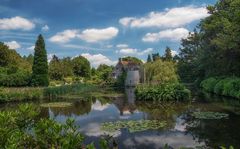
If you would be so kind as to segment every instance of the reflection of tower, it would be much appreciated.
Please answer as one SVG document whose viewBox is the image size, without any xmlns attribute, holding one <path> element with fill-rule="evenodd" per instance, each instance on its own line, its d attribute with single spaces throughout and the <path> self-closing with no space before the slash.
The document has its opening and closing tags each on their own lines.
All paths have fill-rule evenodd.
<svg viewBox="0 0 240 149">
<path fill-rule="evenodd" d="M 135 94 L 135 88 L 133 87 L 127 87 L 129 88 L 125 88 L 125 93 L 127 97 L 128 103 L 131 104 L 135 104 L 135 97 L 136 99 Z"/>
<path fill-rule="evenodd" d="M 116 97 L 114 101 L 115 106 L 119 109 L 120 113 L 121 116 L 125 114 L 126 113 L 132 113 L 136 110 L 135 101 L 135 92 L 134 94 L 135 88 L 128 87 L 130 88 L 126 88 L 125 91 L 126 94 L 126 98 L 122 97 Z"/>
</svg>

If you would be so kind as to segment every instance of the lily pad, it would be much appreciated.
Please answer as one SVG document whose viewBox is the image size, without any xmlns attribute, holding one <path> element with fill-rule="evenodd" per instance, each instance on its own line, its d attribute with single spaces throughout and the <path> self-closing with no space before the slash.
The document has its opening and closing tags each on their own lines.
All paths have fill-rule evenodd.
<svg viewBox="0 0 240 149">
<path fill-rule="evenodd" d="M 44 103 L 39 106 L 44 107 L 53 107 L 60 108 L 72 106 L 72 103 L 68 102 L 54 102 L 52 103 Z"/>
<path fill-rule="evenodd" d="M 167 125 L 166 121 L 150 120 L 140 120 L 136 121 L 130 120 L 132 121 L 125 121 L 107 122 L 102 124 L 101 127 L 101 128 L 103 131 L 112 132 L 119 130 L 123 128 L 124 128 L 128 129 L 130 133 L 143 131 L 148 130 L 155 130 L 160 129 L 166 126 Z"/>
<path fill-rule="evenodd" d="M 192 116 L 198 119 L 224 119 L 228 118 L 229 115 L 225 113 L 215 112 L 195 112 L 191 114 L 193 115 Z"/>
</svg>

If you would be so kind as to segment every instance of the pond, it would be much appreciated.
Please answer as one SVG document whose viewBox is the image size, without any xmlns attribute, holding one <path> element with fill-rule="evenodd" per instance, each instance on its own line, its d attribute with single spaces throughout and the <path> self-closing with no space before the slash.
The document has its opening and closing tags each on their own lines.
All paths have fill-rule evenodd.
<svg viewBox="0 0 240 149">
<path fill-rule="evenodd" d="M 125 96 L 105 97 L 85 97 L 85 100 L 75 98 L 70 100 L 64 99 L 54 101 L 59 103 L 60 106 L 51 106 L 52 102 L 43 101 L 45 106 L 41 106 L 41 116 L 53 118 L 59 122 L 65 122 L 68 117 L 75 118 L 76 124 L 80 126 L 80 131 L 86 135 L 86 143 L 97 142 L 101 136 L 108 134 L 112 136 L 116 141 L 120 149 L 131 148 L 135 149 L 151 148 L 155 149 L 160 148 L 167 144 L 173 148 L 188 147 L 193 147 L 204 146 L 208 148 L 216 148 L 221 145 L 228 146 L 232 145 L 236 148 L 240 148 L 240 102 L 232 99 L 215 97 L 204 94 L 193 96 L 193 101 L 190 103 L 179 103 L 171 102 L 165 103 L 149 102 L 145 101 L 137 102 L 135 99 L 134 88 L 129 88 L 125 90 Z M 101 125 L 106 122 L 128 121 L 131 120 L 157 120 L 162 122 L 166 122 L 166 126 L 156 130 L 147 130 L 134 132 L 130 132 L 128 128 L 123 128 L 114 132 L 109 132 L 103 131 Z M 193 116 L 192 112 L 217 112 L 226 114 L 228 117 L 216 119 L 211 119 L 197 118 Z M 2 110 L 16 106 L 16 104 L 9 104 L 0 105 Z M 65 102 L 69 103 L 66 106 L 62 106 Z M 38 102 L 34 104 L 42 104 Z"/>
</svg>

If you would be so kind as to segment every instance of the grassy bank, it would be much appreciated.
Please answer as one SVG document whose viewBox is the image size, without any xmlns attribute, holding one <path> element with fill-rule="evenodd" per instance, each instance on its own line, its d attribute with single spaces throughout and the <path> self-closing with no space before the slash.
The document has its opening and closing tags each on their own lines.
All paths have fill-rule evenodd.
<svg viewBox="0 0 240 149">
<path fill-rule="evenodd" d="M 185 101 L 190 99 L 190 91 L 187 89 L 182 85 L 178 83 L 164 83 L 166 84 L 152 85 L 141 85 L 137 86 L 136 91 L 136 96 L 137 100 L 146 100 L 163 101 Z"/>
<path fill-rule="evenodd" d="M 89 84 L 85 84 L 84 83 L 80 84 L 67 85 L 55 87 L 49 87 L 44 89 L 44 96 L 50 98 L 62 96 L 65 96 L 69 94 L 74 95 L 81 95 L 86 94 L 90 92 L 96 91 L 99 88 L 95 85 Z"/>
<path fill-rule="evenodd" d="M 235 77 L 221 78 L 217 78 L 211 77 L 213 78 L 209 78 L 201 82 L 200 86 L 206 91 L 209 92 L 219 95 L 225 96 L 232 97 L 239 99 L 240 99 L 240 78 Z"/>
<path fill-rule="evenodd" d="M 31 100 L 43 98 L 43 94 L 44 90 L 43 88 L 34 88 L 28 87 L 25 87 L 21 88 L 0 88 L 0 102 L 5 102 L 16 101 Z"/>
<path fill-rule="evenodd" d="M 54 98 L 62 96 L 66 96 L 66 98 L 68 94 L 75 95 L 80 95 L 87 94 L 90 92 L 96 91 L 97 90 L 97 86 L 89 84 L 74 84 L 72 85 L 67 85 L 55 87 L 39 88 L 28 87 L 16 88 L 0 88 L 0 102 L 22 101 L 27 100 L 32 100 L 46 98 Z"/>
</svg>

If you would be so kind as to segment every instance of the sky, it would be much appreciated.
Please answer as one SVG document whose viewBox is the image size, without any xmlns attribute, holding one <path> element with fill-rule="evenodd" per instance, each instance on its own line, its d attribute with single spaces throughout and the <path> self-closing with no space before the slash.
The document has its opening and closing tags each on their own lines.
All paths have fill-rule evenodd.
<svg viewBox="0 0 240 149">
<path fill-rule="evenodd" d="M 200 21 L 209 15 L 206 10 L 206 6 L 215 4 L 217 0 L 0 0 L 0 41 L 8 45 L 22 55 L 27 55 L 34 52 L 34 46 L 38 35 L 42 34 L 44 37 L 49 60 L 54 54 L 61 58 L 66 57 L 74 57 L 80 55 L 84 56 L 90 61 L 92 66 L 96 68 L 99 64 L 103 64 L 113 65 L 117 62 L 119 57 L 134 56 L 146 61 L 148 54 L 159 52 L 163 56 L 166 46 L 170 46 L 173 55 L 179 53 L 180 42 L 182 38 L 186 38 L 189 33 L 193 30 Z"/>
</svg>

